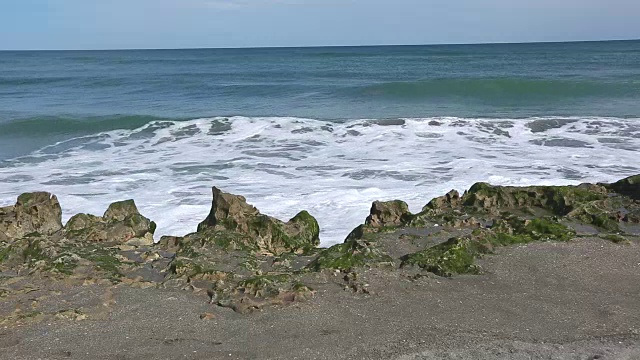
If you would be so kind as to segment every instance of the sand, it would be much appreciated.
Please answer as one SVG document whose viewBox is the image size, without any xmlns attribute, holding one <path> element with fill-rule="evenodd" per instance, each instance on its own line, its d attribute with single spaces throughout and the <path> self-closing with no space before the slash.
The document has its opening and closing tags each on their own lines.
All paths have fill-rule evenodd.
<svg viewBox="0 0 640 360">
<path fill-rule="evenodd" d="M 82 301 L 87 319 L 34 321 L 0 328 L 0 359 L 640 359 L 640 244 L 621 245 L 598 239 L 581 239 L 566 243 L 539 243 L 503 248 L 479 261 L 484 271 L 483 275 L 464 275 L 445 278 L 429 276 L 411 280 L 399 273 L 373 268 L 364 275 L 370 295 L 343 289 L 344 282 L 327 275 L 325 280 L 312 285 L 317 291 L 314 299 L 289 306 L 273 307 L 243 315 L 208 303 L 206 297 L 186 291 L 153 288 L 139 289 L 121 284 L 115 287 L 104 285 L 78 286 L 65 290 L 68 302 Z"/>
</svg>

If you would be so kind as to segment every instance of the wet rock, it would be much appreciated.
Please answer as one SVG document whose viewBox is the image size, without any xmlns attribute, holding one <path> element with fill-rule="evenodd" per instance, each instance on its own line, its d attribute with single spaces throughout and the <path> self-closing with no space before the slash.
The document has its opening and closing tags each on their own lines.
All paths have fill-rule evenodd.
<svg viewBox="0 0 640 360">
<path fill-rule="evenodd" d="M 504 187 L 478 182 L 462 195 L 454 190 L 429 202 L 419 214 L 411 214 L 406 203 L 400 201 L 374 202 L 369 215 L 363 224 L 354 229 L 344 242 L 326 249 L 318 249 L 319 224 L 308 212 L 302 211 L 287 222 L 262 214 L 243 197 L 225 193 L 214 187 L 211 213 L 198 227 L 198 231 L 181 237 L 163 237 L 158 244 L 153 244 L 154 223 L 140 214 L 132 200 L 111 204 L 103 216 L 80 214 L 73 217 L 61 231 L 59 204 L 49 194 L 21 196 L 17 204 L 0 210 L 0 273 L 29 279 L 36 276 L 88 284 L 176 288 L 209 295 L 211 303 L 245 313 L 275 305 L 286 305 L 311 298 L 315 292 L 308 285 L 334 284 L 359 294 L 368 294 L 376 276 L 407 279 L 462 274 L 479 274 L 482 270 L 476 263 L 477 258 L 491 254 L 499 247 L 543 241 L 570 241 L 586 228 L 588 235 L 623 245 L 636 242 L 640 217 L 640 201 L 636 200 L 638 177 L 633 177 L 608 185 Z M 82 317 L 82 313 L 70 313 L 70 318 Z"/>
<path fill-rule="evenodd" d="M 46 192 L 35 192 L 33 193 L 25 193 L 19 196 L 15 205 L 7 207 L 0 208 L 0 241 L 5 241 L 22 238 L 26 235 L 36 233 L 44 235 L 50 235 L 56 233 L 62 229 L 61 217 L 62 211 L 56 196 Z"/>
<path fill-rule="evenodd" d="M 198 232 L 211 234 L 211 236 L 219 238 L 234 248 L 252 249 L 256 251 L 262 251 L 277 255 L 287 252 L 304 252 L 312 249 L 319 245 L 319 226 L 315 218 L 305 211 L 299 213 L 286 223 L 272 217 L 262 214 L 253 206 L 247 203 L 245 197 L 222 192 L 219 188 L 213 187 L 213 198 L 211 211 L 207 218 L 198 225 Z M 242 236 L 233 236 L 234 233 Z"/>
<path fill-rule="evenodd" d="M 79 241 L 120 244 L 128 243 L 129 245 L 140 246 L 149 245 L 153 243 L 153 234 L 156 228 L 156 224 L 139 213 L 133 199 L 119 202 L 112 203 L 102 217 L 86 214 L 78 214 L 72 217 L 67 223 L 65 227 L 65 233 L 67 238 Z"/>
<path fill-rule="evenodd" d="M 640 175 L 637 175 L 626 178 L 614 183 L 609 185 L 604 185 L 608 188 L 619 194 L 630 197 L 635 200 L 640 200 Z"/>
</svg>

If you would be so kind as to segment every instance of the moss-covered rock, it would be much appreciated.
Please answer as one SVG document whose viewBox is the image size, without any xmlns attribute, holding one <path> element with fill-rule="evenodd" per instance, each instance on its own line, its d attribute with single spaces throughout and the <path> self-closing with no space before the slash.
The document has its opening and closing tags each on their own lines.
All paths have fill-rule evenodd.
<svg viewBox="0 0 640 360">
<path fill-rule="evenodd" d="M 303 244 L 312 244 L 314 247 L 319 245 L 320 239 L 319 240 L 320 228 L 316 219 L 306 211 L 304 209 L 288 221 L 287 225 L 289 228 L 289 232 L 295 235 L 294 237 L 302 241 Z"/>
<path fill-rule="evenodd" d="M 467 238 L 452 238 L 445 242 L 422 251 L 408 255 L 402 258 L 402 266 L 416 266 L 440 276 L 450 276 L 453 274 L 475 274 L 479 273 L 479 269 L 475 262 L 476 257 L 488 250 L 480 242 Z"/>
<path fill-rule="evenodd" d="M 636 175 L 621 180 L 616 182 L 612 184 L 603 185 L 616 193 L 629 197 L 635 200 L 640 200 L 640 175 Z"/>
<path fill-rule="evenodd" d="M 354 268 L 365 266 L 393 265 L 393 259 L 375 246 L 374 243 L 359 239 L 353 239 L 320 251 L 316 257 L 306 268 L 316 271 L 326 269 L 332 269 L 344 271 L 348 271 Z"/>
<path fill-rule="evenodd" d="M 124 201 L 116 202 L 110 205 L 102 217 L 88 214 L 77 214 L 70 219 L 65 226 L 65 233 L 66 237 L 77 241 L 120 244 L 128 242 L 133 245 L 150 245 L 153 241 L 153 234 L 156 228 L 156 224 L 152 221 L 140 214 L 133 200 L 128 200 Z"/>
<path fill-rule="evenodd" d="M 631 242 L 626 238 L 620 235 L 616 234 L 600 234 L 599 237 L 617 244 L 630 244 Z"/>
<path fill-rule="evenodd" d="M 428 204 L 423 207 L 422 211 L 425 212 L 431 210 L 445 211 L 449 211 L 458 208 L 461 204 L 462 199 L 461 198 L 459 192 L 455 190 L 451 190 L 450 192 L 443 196 L 432 199 Z"/>
<path fill-rule="evenodd" d="M 619 211 L 622 204 L 613 204 L 613 202 L 619 202 L 609 199 L 594 201 L 583 204 L 566 215 L 571 218 L 586 224 L 590 224 L 602 229 L 609 231 L 619 231 L 619 224 L 623 217 L 622 213 Z"/>
<path fill-rule="evenodd" d="M 262 214 L 254 207 L 246 203 L 246 199 L 241 196 L 225 193 L 216 187 L 212 189 L 213 195 L 212 208 L 207 218 L 198 225 L 198 233 L 205 234 L 208 238 L 216 239 L 221 238 L 221 246 L 248 249 L 267 252 L 277 255 L 287 252 L 305 252 L 319 245 L 319 226 L 315 218 L 305 211 L 299 213 L 286 223 L 272 217 Z"/>
<path fill-rule="evenodd" d="M 257 275 L 245 278 L 234 285 L 226 288 L 217 287 L 211 294 L 215 301 L 219 306 L 228 307 L 239 313 L 246 313 L 266 307 L 264 306 L 285 305 L 298 301 L 303 301 L 313 296 L 314 292 L 311 288 L 305 285 L 297 279 L 297 277 L 291 274 L 267 274 L 265 275 Z"/>
<path fill-rule="evenodd" d="M 494 245 L 505 245 L 526 243 L 536 241 L 568 241 L 575 237 L 575 231 L 551 218 L 542 217 L 529 220 L 511 216 L 505 219 L 498 219 L 491 228 L 493 234 L 495 234 L 490 242 Z"/>
<path fill-rule="evenodd" d="M 9 240 L 21 238 L 28 234 L 36 232 L 45 235 L 52 235 L 62 229 L 61 217 L 62 211 L 56 196 L 46 192 L 22 193 L 18 198 L 16 204 L 12 206 L 0 208 L 0 240 Z"/>
<path fill-rule="evenodd" d="M 408 206 L 404 201 L 398 200 L 384 202 L 378 201 L 373 202 L 370 212 L 370 214 L 365 221 L 365 225 L 375 228 L 393 227 L 401 225 L 410 219 L 412 214 L 409 211 Z"/>
<path fill-rule="evenodd" d="M 609 195 L 605 187 L 597 185 L 585 184 L 577 186 L 543 186 L 521 187 L 495 186 L 485 183 L 476 183 L 463 195 L 462 203 L 465 207 L 496 214 L 509 209 L 522 209 L 528 207 L 535 207 L 547 210 L 556 215 L 563 216 L 569 213 L 577 206 L 586 202 L 604 199 Z"/>
<path fill-rule="evenodd" d="M 476 229 L 470 236 L 452 238 L 445 242 L 403 257 L 401 266 L 416 266 L 440 276 L 450 276 L 454 274 L 474 274 L 479 273 L 479 268 L 475 263 L 476 258 L 488 253 L 492 253 L 496 247 L 528 243 L 536 241 L 567 241 L 575 237 L 575 232 L 571 229 L 551 218 L 522 219 L 514 216 L 498 219 L 490 229 Z"/>
</svg>

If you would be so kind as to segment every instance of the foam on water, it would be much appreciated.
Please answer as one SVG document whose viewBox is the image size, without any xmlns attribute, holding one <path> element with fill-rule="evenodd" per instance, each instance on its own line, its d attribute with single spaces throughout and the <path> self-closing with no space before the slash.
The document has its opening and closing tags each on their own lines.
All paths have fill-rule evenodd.
<svg viewBox="0 0 640 360">
<path fill-rule="evenodd" d="M 235 117 L 198 119 L 180 122 L 153 122 L 134 130 L 116 130 L 57 143 L 27 156 L 0 163 L 0 205 L 11 205 L 20 192 L 39 190 L 55 193 L 61 201 L 65 220 L 77 212 L 102 214 L 110 202 L 134 197 L 142 213 L 159 223 L 156 235 L 182 235 L 195 230 L 197 223 L 206 217 L 211 205 L 211 185 L 229 192 L 243 195 L 263 212 L 286 220 L 304 208 L 319 219 L 323 246 L 339 242 L 367 216 L 371 201 L 403 198 L 415 212 L 431 199 L 453 188 L 463 190 L 479 180 L 502 185 L 555 184 L 575 184 L 586 181 L 609 181 L 640 172 L 637 156 L 640 145 L 640 119 L 594 118 L 475 119 L 445 118 L 378 120 L 356 120 L 340 123 L 298 118 L 258 118 Z"/>
</svg>

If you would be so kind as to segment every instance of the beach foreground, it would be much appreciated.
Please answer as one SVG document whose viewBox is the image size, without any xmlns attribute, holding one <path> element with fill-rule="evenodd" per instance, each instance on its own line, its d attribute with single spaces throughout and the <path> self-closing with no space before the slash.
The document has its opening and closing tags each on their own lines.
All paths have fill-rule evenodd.
<svg viewBox="0 0 640 360">
<path fill-rule="evenodd" d="M 497 187 L 479 182 L 462 195 L 453 191 L 428 203 L 419 214 L 411 214 L 403 201 L 374 202 L 370 216 L 341 244 L 318 250 L 318 226 L 314 218 L 304 210 L 286 223 L 261 214 L 241 197 L 214 188 L 211 212 L 194 233 L 181 237 L 165 237 L 153 244 L 154 223 L 138 213 L 133 201 L 112 204 L 102 218 L 81 213 L 62 226 L 58 201 L 48 193 L 21 194 L 15 206 L 0 209 L 0 359 L 49 359 L 300 358 L 338 359 L 385 358 L 418 359 L 631 359 L 640 358 L 640 238 L 640 177 L 636 176 L 611 184 L 552 187 Z"/>
</svg>

